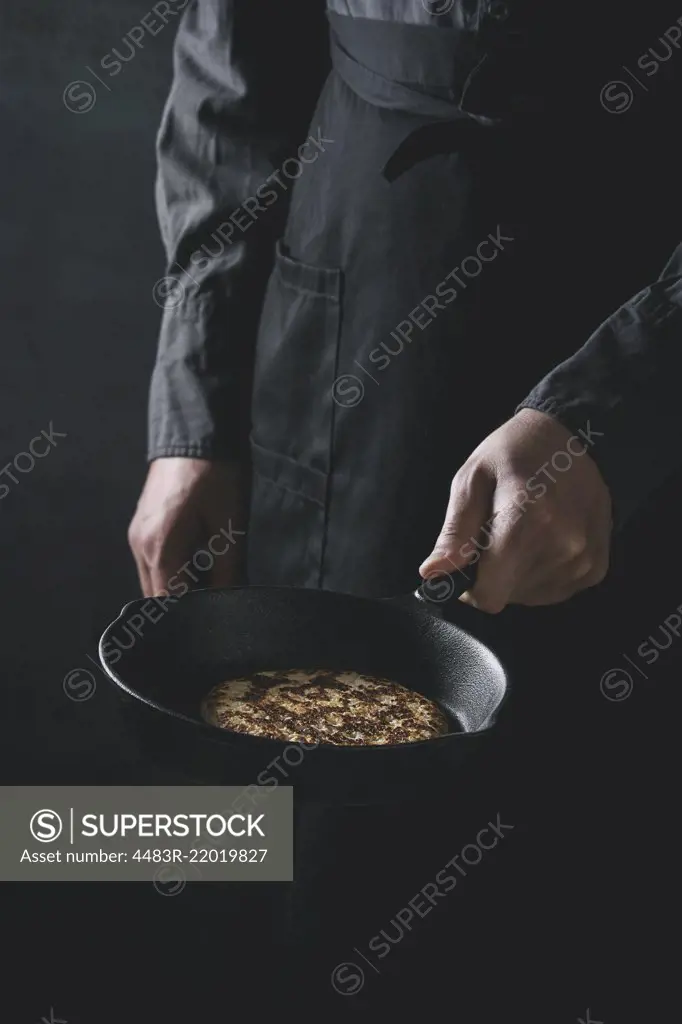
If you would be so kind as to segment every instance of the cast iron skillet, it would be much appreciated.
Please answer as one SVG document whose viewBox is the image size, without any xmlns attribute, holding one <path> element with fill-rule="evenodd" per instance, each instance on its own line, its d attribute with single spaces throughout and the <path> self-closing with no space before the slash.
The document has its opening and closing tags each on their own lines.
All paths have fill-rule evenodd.
<svg viewBox="0 0 682 1024">
<path fill-rule="evenodd" d="M 372 803 L 427 789 L 432 793 L 440 778 L 451 779 L 453 769 L 486 740 L 508 687 L 508 674 L 493 651 L 455 622 L 473 613 L 455 599 L 471 585 L 472 571 L 468 578 L 459 573 L 424 584 L 415 594 L 377 601 L 323 590 L 261 586 L 197 590 L 168 605 L 163 615 L 155 603 L 142 599 L 128 603 L 100 639 L 100 660 L 132 713 L 149 757 L 193 783 L 209 785 L 292 784 L 298 794 L 345 803 Z M 391 679 L 436 700 L 449 715 L 452 730 L 442 737 L 409 744 L 370 747 L 300 746 L 231 732 L 203 723 L 199 709 L 201 699 L 216 683 L 257 670 L 322 668 L 357 671 Z M 151 623 L 140 612 L 144 606 L 157 621 Z"/>
</svg>

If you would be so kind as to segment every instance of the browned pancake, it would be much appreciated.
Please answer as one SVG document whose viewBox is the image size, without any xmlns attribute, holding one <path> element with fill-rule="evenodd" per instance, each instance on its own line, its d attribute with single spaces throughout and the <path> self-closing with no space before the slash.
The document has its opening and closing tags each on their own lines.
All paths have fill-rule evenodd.
<svg viewBox="0 0 682 1024">
<path fill-rule="evenodd" d="M 248 677 L 230 680 L 217 685 L 202 702 L 202 715 L 208 723 L 233 731 L 290 742 L 348 745 L 376 745 L 405 743 L 432 738 L 449 731 L 448 719 L 438 705 L 423 696 L 389 680 L 355 673 L 324 670 L 259 671 Z"/>
</svg>

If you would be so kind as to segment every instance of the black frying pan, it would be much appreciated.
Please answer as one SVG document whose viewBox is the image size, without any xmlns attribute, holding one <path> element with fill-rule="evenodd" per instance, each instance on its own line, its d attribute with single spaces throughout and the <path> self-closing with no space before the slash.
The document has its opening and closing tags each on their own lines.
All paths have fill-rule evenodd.
<svg viewBox="0 0 682 1024">
<path fill-rule="evenodd" d="M 193 591 L 171 605 L 153 624 L 139 613 L 143 606 L 160 616 L 157 606 L 142 598 L 126 605 L 100 638 L 100 658 L 140 729 L 149 756 L 193 783 L 211 785 L 288 784 L 304 795 L 347 803 L 367 803 L 397 797 L 427 787 L 431 793 L 439 780 L 452 779 L 452 770 L 485 742 L 509 684 L 506 671 L 492 650 L 455 622 L 476 614 L 455 599 L 472 584 L 459 572 L 424 585 L 413 595 L 380 601 L 314 589 L 257 586 Z M 391 679 L 437 701 L 451 718 L 449 734 L 417 743 L 375 747 L 301 746 L 225 731 L 202 722 L 199 709 L 202 698 L 216 683 L 258 670 L 288 668 L 350 670 Z"/>
</svg>

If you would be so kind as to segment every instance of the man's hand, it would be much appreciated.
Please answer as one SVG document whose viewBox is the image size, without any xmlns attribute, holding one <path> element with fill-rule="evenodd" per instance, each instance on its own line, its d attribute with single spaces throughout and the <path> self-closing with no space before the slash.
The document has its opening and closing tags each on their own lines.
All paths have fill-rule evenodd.
<svg viewBox="0 0 682 1024">
<path fill-rule="evenodd" d="M 480 444 L 454 477 L 445 522 L 433 552 L 419 569 L 423 578 L 454 570 L 478 561 L 476 583 L 461 599 L 486 612 L 497 613 L 508 604 L 541 605 L 559 603 L 583 589 L 599 583 L 607 572 L 612 521 L 610 494 L 594 460 L 589 456 L 590 438 L 588 425 L 583 435 L 573 435 L 549 415 L 532 410 L 522 410 Z"/>
<path fill-rule="evenodd" d="M 128 532 L 128 540 L 136 562 L 142 591 L 146 597 L 168 592 L 181 596 L 191 587 L 228 586 L 240 583 L 245 551 L 246 491 L 241 470 L 238 465 L 184 457 L 157 459 L 151 463 L 146 482 Z"/>
</svg>

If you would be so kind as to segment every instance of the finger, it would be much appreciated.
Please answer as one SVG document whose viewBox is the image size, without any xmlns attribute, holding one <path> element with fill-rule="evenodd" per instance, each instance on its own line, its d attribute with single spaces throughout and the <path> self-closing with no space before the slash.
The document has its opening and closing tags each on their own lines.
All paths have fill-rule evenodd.
<svg viewBox="0 0 682 1024">
<path fill-rule="evenodd" d="M 552 530 L 545 533 L 545 540 L 536 545 L 535 557 L 524 576 L 519 578 L 511 600 L 515 603 L 524 603 L 529 600 L 539 601 L 539 595 L 569 593 L 596 585 L 604 579 L 608 571 L 610 552 L 610 529 L 608 525 L 599 524 L 592 526 L 586 531 L 572 530 L 568 524 L 555 524 Z"/>
<path fill-rule="evenodd" d="M 154 596 L 158 596 L 162 591 L 175 592 L 180 584 L 184 584 L 187 590 L 200 586 L 200 573 L 193 564 L 193 557 L 199 549 L 199 545 L 188 547 L 184 545 L 171 547 L 165 551 L 159 560 L 150 567 L 151 583 Z"/>
<path fill-rule="evenodd" d="M 133 554 L 137 569 L 140 586 L 143 596 L 148 597 L 154 596 L 152 585 L 151 574 L 144 558 L 133 551 Z"/>
<path fill-rule="evenodd" d="M 461 568 L 470 562 L 476 550 L 474 542 L 489 515 L 495 484 L 494 480 L 485 472 L 476 468 L 465 473 L 461 471 L 454 478 L 443 526 L 432 552 L 418 569 L 422 577 L 427 578 L 439 573 Z"/>
<path fill-rule="evenodd" d="M 150 562 L 151 586 L 155 597 L 163 591 L 175 592 L 177 583 L 183 584 L 189 589 L 198 586 L 200 574 L 192 560 L 201 547 L 198 526 L 190 522 L 188 518 L 182 516 L 177 519 L 172 529 L 165 538 L 160 551 Z"/>
<path fill-rule="evenodd" d="M 578 557 L 568 561 L 552 560 L 548 552 L 546 557 L 535 562 L 524 576 L 518 580 L 510 600 L 514 603 L 525 603 L 543 593 L 570 592 L 590 571 L 592 564 L 590 558 Z"/>
<path fill-rule="evenodd" d="M 548 572 L 528 582 L 527 586 L 514 595 L 513 602 L 521 605 L 534 606 L 559 603 L 570 598 L 579 592 L 597 585 L 602 582 L 608 571 L 608 550 L 594 558 L 582 557 L 574 560 L 570 563 L 557 566 L 554 572 Z"/>
<path fill-rule="evenodd" d="M 168 563 L 157 563 L 150 567 L 150 576 L 151 596 L 160 596 L 164 593 L 168 593 L 175 589 L 175 584 L 179 579 L 191 586 L 190 577 L 186 577 L 180 570 L 182 564 L 180 561 L 178 565 Z"/>
<path fill-rule="evenodd" d="M 503 514 L 508 505 L 504 491 L 498 490 L 495 495 L 495 504 L 501 507 L 494 515 L 490 527 L 482 527 L 477 544 L 481 551 L 475 583 L 472 589 L 460 599 L 483 611 L 493 614 L 501 612 L 511 600 L 519 579 L 531 558 L 531 541 L 529 528 L 520 516 L 516 518 Z"/>
<path fill-rule="evenodd" d="M 134 519 L 129 526 L 127 538 L 129 547 L 136 566 L 140 586 L 143 596 L 147 597 L 152 596 L 151 591 L 151 579 L 147 563 L 136 533 L 136 525 Z"/>
<path fill-rule="evenodd" d="M 540 587 L 521 595 L 514 603 L 520 605 L 528 607 L 536 607 L 557 604 L 566 601 L 585 588 L 581 580 L 577 579 L 571 582 L 560 585 L 555 583 Z"/>
<path fill-rule="evenodd" d="M 562 522 L 547 509 L 532 510 L 527 514 L 514 499 L 520 494 L 507 487 L 498 487 L 493 504 L 499 507 L 490 544 L 482 545 L 487 549 L 481 557 L 476 584 L 466 601 L 485 611 L 498 613 L 508 604 L 529 601 L 544 603 L 545 595 L 571 594 L 582 586 L 588 586 L 602 578 L 606 571 L 599 572 L 603 559 L 594 557 L 595 537 L 590 541 L 583 530 L 573 528 L 571 523 Z"/>
</svg>

